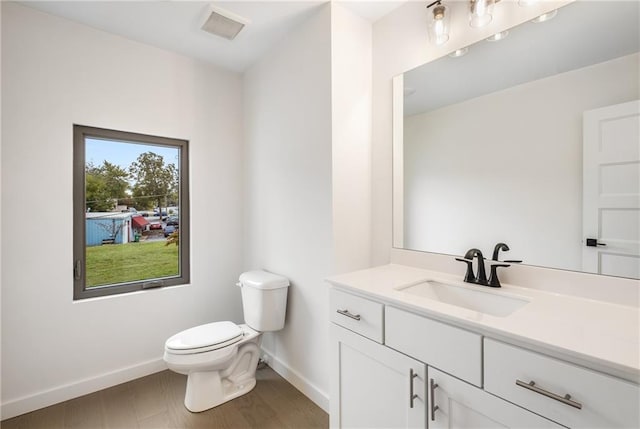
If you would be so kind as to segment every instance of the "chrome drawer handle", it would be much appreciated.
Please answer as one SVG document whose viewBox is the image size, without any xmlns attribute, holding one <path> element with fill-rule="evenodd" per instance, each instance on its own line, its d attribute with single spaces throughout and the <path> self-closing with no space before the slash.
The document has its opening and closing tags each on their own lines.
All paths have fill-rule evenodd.
<svg viewBox="0 0 640 429">
<path fill-rule="evenodd" d="M 413 379 L 417 377 L 418 375 L 411 367 L 410 369 L 409 377 L 410 383 L 410 408 L 414 408 L 414 400 L 418 398 L 418 395 L 414 393 L 414 386 Z"/>
<path fill-rule="evenodd" d="M 563 396 L 558 395 L 554 393 L 548 391 L 536 386 L 534 380 L 527 383 L 520 380 L 516 380 L 516 385 L 532 391 L 560 402 L 570 406 L 578 409 L 582 409 L 582 404 L 578 402 L 571 400 L 571 395 L 567 394 Z"/>
<path fill-rule="evenodd" d="M 436 384 L 434 380 L 435 379 L 430 379 L 430 396 L 431 402 L 430 407 L 431 417 L 431 421 L 435 421 L 435 412 L 439 409 L 439 405 L 435 405 L 435 390 L 438 386 L 437 382 Z"/>
<path fill-rule="evenodd" d="M 337 309 L 337 313 L 358 321 L 361 320 L 361 316 L 358 314 L 353 314 L 346 309 L 342 310 L 341 309 Z"/>
</svg>

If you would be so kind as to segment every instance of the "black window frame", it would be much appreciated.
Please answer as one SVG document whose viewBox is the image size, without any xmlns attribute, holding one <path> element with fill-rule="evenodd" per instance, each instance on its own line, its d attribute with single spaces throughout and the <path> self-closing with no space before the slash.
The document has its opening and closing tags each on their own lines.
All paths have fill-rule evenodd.
<svg viewBox="0 0 640 429">
<path fill-rule="evenodd" d="M 129 293 L 147 289 L 187 284 L 190 282 L 190 234 L 189 187 L 189 167 L 188 140 L 179 139 L 73 124 L 73 131 L 73 274 L 74 284 L 73 299 L 76 300 Z M 86 288 L 86 224 L 85 175 L 86 158 L 85 143 L 86 138 L 136 143 L 167 147 L 178 148 L 180 152 L 179 161 L 179 199 L 180 221 L 179 265 L 179 274 L 175 276 L 113 284 Z"/>
</svg>

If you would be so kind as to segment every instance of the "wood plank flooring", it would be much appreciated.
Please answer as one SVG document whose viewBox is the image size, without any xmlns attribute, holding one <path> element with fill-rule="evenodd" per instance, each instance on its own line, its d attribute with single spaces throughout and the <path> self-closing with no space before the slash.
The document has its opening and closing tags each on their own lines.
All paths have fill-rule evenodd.
<svg viewBox="0 0 640 429">
<path fill-rule="evenodd" d="M 184 429 L 198 428 L 237 429 L 247 428 L 302 429 L 328 428 L 329 422 L 328 415 L 270 368 L 266 366 L 257 371 L 257 385 L 251 392 L 215 408 L 201 413 L 190 413 L 183 405 L 187 377 L 168 370 L 132 381 L 0 422 L 1 429 L 55 429 L 59 428 L 90 429 L 163 429 L 167 428 Z"/>
</svg>

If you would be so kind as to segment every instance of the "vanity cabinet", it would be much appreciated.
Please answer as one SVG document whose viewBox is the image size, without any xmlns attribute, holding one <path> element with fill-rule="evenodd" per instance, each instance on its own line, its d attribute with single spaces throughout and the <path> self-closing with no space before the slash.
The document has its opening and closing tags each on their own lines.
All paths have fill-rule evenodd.
<svg viewBox="0 0 640 429">
<path fill-rule="evenodd" d="M 509 344 L 387 304 L 383 299 L 379 301 L 333 288 L 331 292 L 332 350 L 330 422 L 332 428 L 375 427 L 380 428 L 403 427 L 426 428 L 532 427 L 539 428 L 565 427 L 640 428 L 640 387 L 636 384 Z"/>
</svg>

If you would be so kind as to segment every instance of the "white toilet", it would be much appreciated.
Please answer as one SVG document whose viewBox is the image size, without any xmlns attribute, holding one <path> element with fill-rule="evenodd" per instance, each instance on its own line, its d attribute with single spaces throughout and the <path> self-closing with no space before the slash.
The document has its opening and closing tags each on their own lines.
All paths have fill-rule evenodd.
<svg viewBox="0 0 640 429">
<path fill-rule="evenodd" d="M 261 332 L 276 331 L 283 328 L 289 282 L 287 278 L 260 270 L 242 273 L 237 284 L 241 289 L 245 324 L 237 325 L 228 321 L 209 323 L 185 330 L 169 338 L 165 344 L 164 359 L 170 369 L 178 373 L 188 375 L 185 399 L 185 407 L 192 412 L 200 412 L 214 407 L 249 392 L 256 384 L 255 374 L 260 353 Z"/>
</svg>

